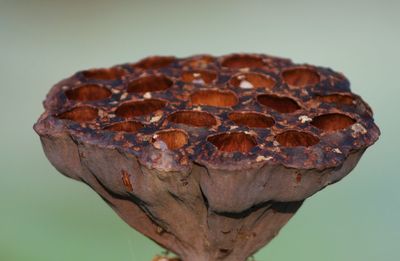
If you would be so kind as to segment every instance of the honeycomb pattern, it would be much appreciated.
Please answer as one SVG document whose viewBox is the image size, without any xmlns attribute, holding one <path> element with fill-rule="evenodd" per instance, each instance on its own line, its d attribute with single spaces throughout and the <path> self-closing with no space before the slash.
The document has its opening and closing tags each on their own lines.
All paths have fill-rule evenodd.
<svg viewBox="0 0 400 261">
<path fill-rule="evenodd" d="M 153 56 L 134 63 L 123 64 L 108 68 L 92 69 L 78 72 L 54 86 L 45 103 L 48 118 L 66 126 L 69 131 L 78 138 L 106 146 L 114 146 L 131 152 L 147 163 L 157 167 L 157 159 L 148 160 L 149 151 L 158 150 L 172 154 L 173 162 L 166 168 L 179 169 L 196 162 L 222 168 L 229 166 L 241 166 L 267 160 L 290 167 L 311 168 L 331 167 L 340 164 L 352 150 L 367 147 L 377 139 L 378 130 L 373 121 L 371 108 L 358 96 L 350 92 L 348 80 L 341 74 L 330 69 L 306 64 L 296 64 L 287 59 L 257 54 L 232 54 L 219 57 L 202 55 L 180 58 L 169 56 Z"/>
</svg>

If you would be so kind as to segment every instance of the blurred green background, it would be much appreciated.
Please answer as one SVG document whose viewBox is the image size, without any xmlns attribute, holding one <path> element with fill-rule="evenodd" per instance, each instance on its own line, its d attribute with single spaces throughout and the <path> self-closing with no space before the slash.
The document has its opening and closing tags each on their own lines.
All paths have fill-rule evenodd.
<svg viewBox="0 0 400 261">
<path fill-rule="evenodd" d="M 381 140 L 367 151 L 357 167 L 347 178 L 310 198 L 275 240 L 255 255 L 256 261 L 281 260 L 361 260 L 400 260 L 399 244 L 400 240 L 400 176 L 397 163 L 399 144 L 399 116 L 400 6 L 399 1 L 136 1 L 125 2 L 104 1 L 0 1 L 0 108 L 1 118 L 0 153 L 0 261 L 54 261 L 87 260 L 150 261 L 153 256 L 162 251 L 156 244 L 128 227 L 99 197 L 86 186 L 60 175 L 47 161 L 32 126 L 43 110 L 41 102 L 53 84 L 78 70 L 93 67 L 101 67 L 136 60 L 151 54 L 168 54 L 183 56 L 199 53 L 224 54 L 232 52 L 259 52 L 288 57 L 295 61 L 327 66 L 345 73 L 352 82 L 352 90 L 362 96 L 374 109 L 376 121 L 382 132 Z"/>
</svg>

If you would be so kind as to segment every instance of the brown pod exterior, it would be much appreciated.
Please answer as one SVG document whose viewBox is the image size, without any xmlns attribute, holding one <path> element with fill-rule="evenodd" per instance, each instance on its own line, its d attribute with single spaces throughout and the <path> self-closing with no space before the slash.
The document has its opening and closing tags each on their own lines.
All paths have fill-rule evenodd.
<svg viewBox="0 0 400 261">
<path fill-rule="evenodd" d="M 220 57 L 201 55 L 184 58 L 168 56 L 153 56 L 134 63 L 123 64 L 109 68 L 81 71 L 55 85 L 48 94 L 44 104 L 45 110 L 34 127 L 41 139 L 45 153 L 52 164 L 64 175 L 86 183 L 94 190 L 132 227 L 178 255 L 183 261 L 209 261 L 218 260 L 243 261 L 269 242 L 298 210 L 304 200 L 328 185 L 340 180 L 354 168 L 364 151 L 378 139 L 380 133 L 372 118 L 372 110 L 359 96 L 351 93 L 348 80 L 341 74 L 330 69 L 306 64 L 295 64 L 287 59 L 258 54 L 233 54 Z"/>
</svg>

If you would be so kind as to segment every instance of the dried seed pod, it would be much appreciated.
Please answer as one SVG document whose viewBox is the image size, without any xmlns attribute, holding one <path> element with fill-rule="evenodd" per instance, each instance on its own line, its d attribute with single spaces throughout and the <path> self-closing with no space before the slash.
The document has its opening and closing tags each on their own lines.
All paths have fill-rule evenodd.
<svg viewBox="0 0 400 261">
<path fill-rule="evenodd" d="M 295 64 L 286 59 L 256 54 L 233 54 L 220 57 L 201 55 L 184 58 L 168 56 L 153 56 L 134 63 L 115 66 L 109 69 L 93 69 L 79 72 L 55 85 L 49 93 L 44 103 L 45 111 L 34 127 L 41 138 L 45 153 L 52 164 L 63 174 L 86 183 L 92 188 L 131 226 L 187 261 L 223 260 L 242 261 L 270 241 L 295 213 L 304 200 L 331 183 L 337 182 L 354 168 L 364 151 L 378 139 L 380 133 L 373 120 L 371 108 L 358 96 L 350 92 L 348 79 L 328 68 Z"/>
</svg>

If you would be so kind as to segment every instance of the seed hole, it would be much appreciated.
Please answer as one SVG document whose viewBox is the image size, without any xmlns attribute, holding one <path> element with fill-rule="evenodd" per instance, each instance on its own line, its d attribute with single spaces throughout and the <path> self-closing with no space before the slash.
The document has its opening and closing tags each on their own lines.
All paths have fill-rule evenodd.
<svg viewBox="0 0 400 261">
<path fill-rule="evenodd" d="M 187 59 L 184 63 L 184 65 L 189 66 L 193 68 L 206 68 L 208 64 L 212 63 L 214 61 L 214 57 L 209 55 L 201 55 L 199 56 L 191 57 Z"/>
<path fill-rule="evenodd" d="M 138 78 L 129 83 L 127 89 L 129 93 L 148 92 L 160 91 L 165 90 L 171 87 L 173 83 L 170 79 L 164 76 L 157 76 L 154 75 L 150 76 L 146 76 Z"/>
<path fill-rule="evenodd" d="M 176 57 L 172 56 L 153 56 L 141 60 L 134 65 L 135 67 L 143 69 L 158 69 L 160 68 L 169 66 L 171 64 L 176 61 Z"/>
<path fill-rule="evenodd" d="M 274 95 L 264 94 L 257 96 L 257 101 L 261 104 L 267 107 L 275 110 L 281 113 L 291 113 L 296 111 L 301 108 L 300 107 L 296 101 L 290 98 L 286 97 L 282 97 Z"/>
<path fill-rule="evenodd" d="M 330 94 L 332 95 L 316 96 L 317 101 L 328 103 L 333 103 L 339 105 L 354 105 L 354 103 L 355 99 L 352 96 L 339 94 Z"/>
<path fill-rule="evenodd" d="M 120 122 L 109 125 L 104 128 L 105 130 L 109 130 L 118 132 L 122 132 L 135 133 L 137 132 L 145 126 L 141 123 L 136 121 L 123 121 L 125 122 Z"/>
<path fill-rule="evenodd" d="M 243 126 L 245 126 L 251 128 L 268 128 L 274 125 L 274 121 L 272 117 L 269 117 L 264 115 L 260 113 L 252 112 L 234 112 L 229 114 L 229 119 L 238 125 Z"/>
<path fill-rule="evenodd" d="M 221 248 L 221 249 L 218 250 L 223 254 L 226 254 L 230 252 L 232 250 L 228 249 Z"/>
<path fill-rule="evenodd" d="M 263 60 L 259 57 L 251 55 L 232 55 L 230 56 L 225 58 L 221 63 L 222 66 L 225 67 L 237 69 L 240 68 L 256 68 L 263 67 L 265 64 Z"/>
<path fill-rule="evenodd" d="M 112 94 L 110 90 L 104 87 L 97 85 L 89 84 L 91 85 L 85 85 L 72 89 L 66 91 L 65 94 L 66 95 L 68 99 L 72 100 L 83 101 L 89 101 L 102 100 L 107 98 L 111 96 L 111 94 Z"/>
<path fill-rule="evenodd" d="M 311 85 L 314 85 L 320 82 L 320 76 L 317 72 L 316 70 L 308 68 L 295 68 L 291 69 L 288 69 L 284 71 L 283 71 L 282 75 L 283 79 L 289 86 L 296 87 L 303 87 Z"/>
<path fill-rule="evenodd" d="M 239 152 L 246 153 L 250 152 L 253 147 L 257 145 L 257 143 L 254 137 L 248 134 L 241 132 L 234 132 L 230 133 L 223 133 L 211 136 L 207 138 L 207 141 L 211 143 L 217 147 L 219 151 L 230 152 Z"/>
<path fill-rule="evenodd" d="M 220 248 L 219 251 L 219 258 L 223 258 L 228 256 L 232 251 L 232 249 Z"/>
<path fill-rule="evenodd" d="M 295 147 L 302 146 L 307 147 L 312 146 L 318 143 L 319 142 L 319 138 L 309 133 L 294 130 L 290 130 L 279 134 L 275 136 L 276 141 L 283 146 L 288 147 Z"/>
<path fill-rule="evenodd" d="M 155 99 L 149 99 L 145 100 L 137 101 L 125 103 L 119 106 L 115 112 L 116 115 L 123 118 L 131 118 L 150 114 L 165 107 L 166 103 L 166 102 L 161 100 Z"/>
<path fill-rule="evenodd" d="M 356 122 L 356 121 L 348 116 L 342 114 L 336 113 L 332 113 L 330 114 L 326 114 L 315 117 L 312 121 L 311 124 L 320 129 L 329 132 L 336 131 L 347 128 L 348 127 Z"/>
<path fill-rule="evenodd" d="M 182 147 L 188 143 L 188 137 L 186 133 L 184 131 L 175 129 L 170 129 L 172 130 L 165 130 L 157 132 L 153 137 L 153 142 L 157 143 L 159 146 L 161 141 L 166 145 L 168 149 L 173 150 L 178 149 Z"/>
<path fill-rule="evenodd" d="M 215 118 L 210 113 L 201 111 L 179 111 L 171 114 L 167 117 L 167 120 L 174 123 L 179 124 L 183 124 L 192 126 L 197 127 L 209 127 L 215 125 L 216 125 L 217 122 Z"/>
<path fill-rule="evenodd" d="M 242 73 L 244 74 L 240 74 L 233 76 L 230 80 L 230 84 L 235 87 L 238 87 L 243 89 L 262 88 L 271 89 L 275 86 L 276 82 L 274 79 L 269 76 L 264 75 L 257 73 Z"/>
<path fill-rule="evenodd" d="M 189 71 L 186 71 L 182 73 L 181 77 L 183 82 L 189 83 L 202 84 L 202 85 L 211 83 L 215 80 L 217 76 L 215 72 L 211 71 L 203 70 L 193 70 Z"/>
<path fill-rule="evenodd" d="M 207 90 L 206 90 L 200 90 L 191 95 L 191 102 L 195 105 L 205 105 L 219 107 L 230 107 L 235 105 L 238 103 L 238 99 L 234 93 L 230 91 Z"/>
<path fill-rule="evenodd" d="M 98 114 L 98 110 L 95 108 L 88 106 L 79 106 L 81 107 L 76 107 L 57 116 L 59 117 L 57 118 L 70 120 L 81 123 L 91 122 L 95 120 L 97 118 Z"/>
<path fill-rule="evenodd" d="M 116 80 L 122 78 L 125 74 L 126 76 L 126 71 L 120 68 L 115 67 L 113 68 L 103 68 L 87 70 L 82 72 L 82 74 L 85 78 L 99 80 Z"/>
</svg>

